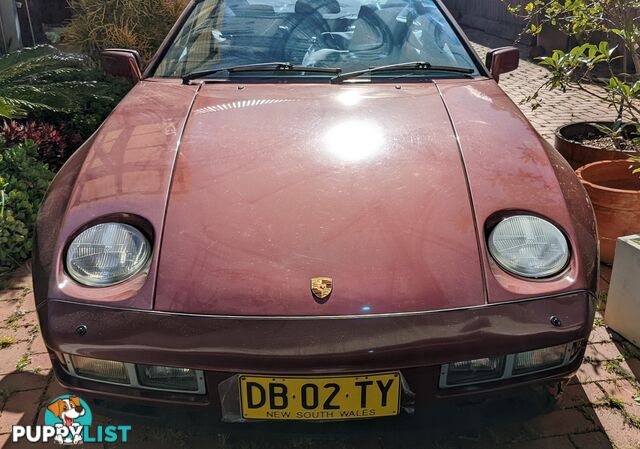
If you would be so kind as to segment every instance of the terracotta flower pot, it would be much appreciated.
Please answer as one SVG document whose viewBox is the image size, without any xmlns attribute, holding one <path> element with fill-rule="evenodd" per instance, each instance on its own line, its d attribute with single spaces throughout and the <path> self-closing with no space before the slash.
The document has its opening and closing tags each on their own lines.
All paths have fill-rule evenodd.
<svg viewBox="0 0 640 449">
<path fill-rule="evenodd" d="M 640 175 L 631 173 L 630 162 L 623 160 L 611 160 L 591 163 L 577 170 L 577 174 L 587 191 L 592 201 L 596 217 L 601 250 L 601 261 L 608 264 L 613 262 L 617 237 L 640 233 Z"/>
<path fill-rule="evenodd" d="M 598 161 L 609 160 L 626 160 L 633 154 L 631 153 L 613 150 L 609 150 L 582 144 L 581 141 L 586 137 L 590 136 L 596 138 L 604 134 L 594 126 L 592 122 L 578 122 L 559 127 L 555 133 L 555 149 L 575 168 Z M 612 122 L 598 122 L 599 124 L 610 127 L 613 125 Z"/>
</svg>

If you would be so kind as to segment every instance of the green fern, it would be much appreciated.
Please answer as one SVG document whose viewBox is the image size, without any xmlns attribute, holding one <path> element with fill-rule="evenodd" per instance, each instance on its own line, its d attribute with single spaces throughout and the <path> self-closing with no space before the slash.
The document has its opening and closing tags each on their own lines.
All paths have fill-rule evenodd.
<svg viewBox="0 0 640 449">
<path fill-rule="evenodd" d="M 0 118 L 20 118 L 32 113 L 45 112 L 67 112 L 75 108 L 79 99 L 87 95 L 91 95 L 96 83 L 86 78 L 85 74 L 91 71 L 88 60 L 84 56 L 64 53 L 51 46 L 44 45 L 17 51 L 0 57 Z"/>
</svg>

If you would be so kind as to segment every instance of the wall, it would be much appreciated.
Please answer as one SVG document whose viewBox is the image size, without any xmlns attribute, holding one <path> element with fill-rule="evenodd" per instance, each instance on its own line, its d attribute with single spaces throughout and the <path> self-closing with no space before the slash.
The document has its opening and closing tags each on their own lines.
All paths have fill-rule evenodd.
<svg viewBox="0 0 640 449">
<path fill-rule="evenodd" d="M 507 3 L 499 0 L 442 0 L 445 4 L 463 26 L 481 30 L 489 34 L 513 41 L 517 38 L 523 27 L 523 22 L 513 15 L 508 12 L 506 3 L 517 4 L 524 4 L 529 2 L 524 0 L 507 0 Z M 527 36 L 522 43 L 526 45 L 533 44 L 531 36 Z"/>
<path fill-rule="evenodd" d="M 0 54 L 18 49 L 22 47 L 22 43 L 19 23 L 15 4 L 13 0 L 0 0 Z"/>
<path fill-rule="evenodd" d="M 31 46 L 35 44 L 48 43 L 45 33 L 47 25 L 61 25 L 72 16 L 65 0 L 16 0 L 18 15 L 22 32 L 22 39 L 24 46 Z M 33 27 L 33 34 L 31 27 Z"/>
</svg>

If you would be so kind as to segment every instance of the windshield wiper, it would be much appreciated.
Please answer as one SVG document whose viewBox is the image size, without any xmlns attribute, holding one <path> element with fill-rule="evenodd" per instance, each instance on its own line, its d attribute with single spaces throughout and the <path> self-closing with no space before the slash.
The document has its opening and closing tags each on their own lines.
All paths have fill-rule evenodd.
<svg viewBox="0 0 640 449">
<path fill-rule="evenodd" d="M 469 77 L 476 71 L 473 69 L 460 67 L 444 66 L 434 66 L 428 62 L 420 61 L 414 61 L 383 66 L 373 67 L 366 69 L 343 73 L 331 78 L 331 83 L 334 84 L 366 74 L 378 72 L 407 71 L 414 70 L 421 71 L 445 72 L 459 74 Z"/>
<path fill-rule="evenodd" d="M 208 76 L 219 72 L 238 73 L 258 72 L 263 71 L 286 72 L 330 73 L 331 74 L 340 74 L 341 68 L 321 67 L 314 67 L 295 65 L 288 62 L 270 62 L 265 63 L 215 68 L 191 72 L 182 77 L 183 84 L 189 84 L 190 81 Z"/>
</svg>

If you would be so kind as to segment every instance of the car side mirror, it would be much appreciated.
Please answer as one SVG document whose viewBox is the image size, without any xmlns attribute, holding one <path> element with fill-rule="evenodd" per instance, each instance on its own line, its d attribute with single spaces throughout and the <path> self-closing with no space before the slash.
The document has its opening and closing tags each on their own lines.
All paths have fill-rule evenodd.
<svg viewBox="0 0 640 449">
<path fill-rule="evenodd" d="M 492 76 L 498 83 L 501 74 L 509 73 L 515 70 L 519 67 L 520 57 L 520 52 L 518 48 L 514 47 L 504 47 L 500 48 L 494 49 L 487 54 L 486 61 L 486 65 L 490 70 Z"/>
<path fill-rule="evenodd" d="M 107 74 L 130 79 L 134 84 L 138 83 L 142 78 L 141 65 L 141 60 L 138 52 L 133 50 L 119 49 L 108 49 L 101 52 L 102 65 L 103 69 Z"/>
</svg>

